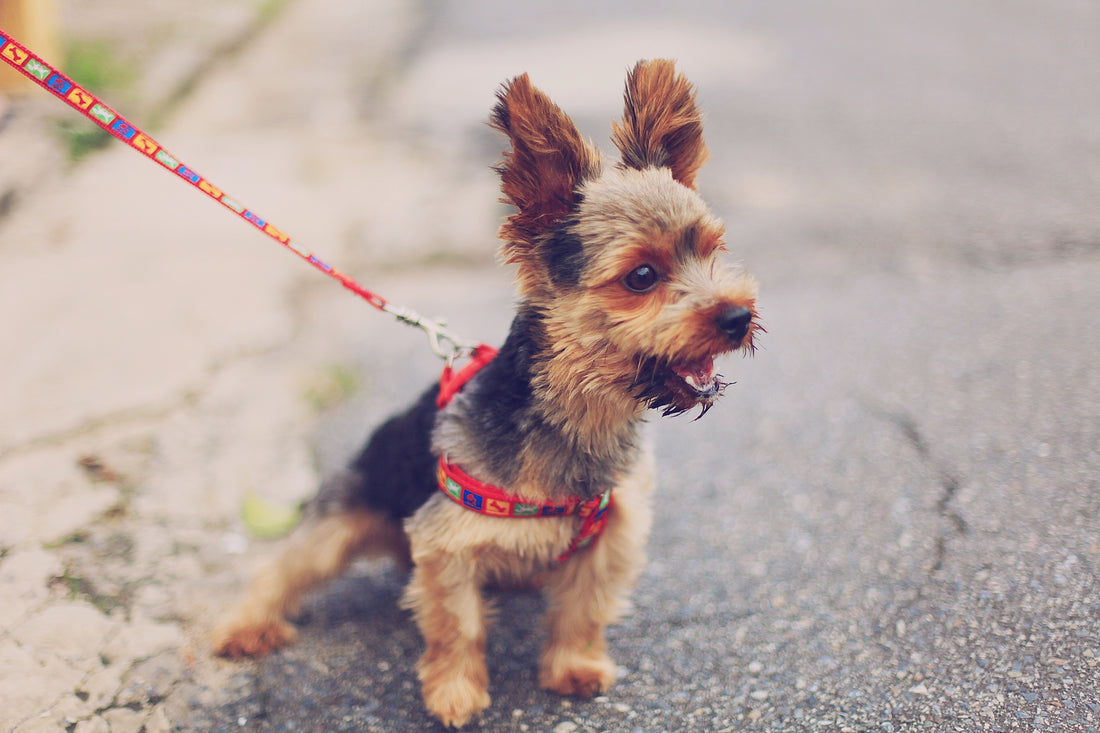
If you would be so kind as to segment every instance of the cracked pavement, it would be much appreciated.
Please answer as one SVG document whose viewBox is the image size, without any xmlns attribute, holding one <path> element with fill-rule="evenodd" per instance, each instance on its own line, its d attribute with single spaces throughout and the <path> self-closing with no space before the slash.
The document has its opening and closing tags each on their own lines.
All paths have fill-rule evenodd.
<svg viewBox="0 0 1100 733">
<path fill-rule="evenodd" d="M 608 634 L 621 682 L 595 701 L 563 700 L 536 689 L 540 599 L 506 595 L 489 639 L 492 704 L 476 730 L 1095 731 L 1100 723 L 1100 336 L 1090 315 L 1100 310 L 1100 75 L 1100 11 L 1091 5 L 938 0 L 887 10 L 868 2 L 733 4 L 582 3 L 564 0 L 546 8 L 484 1 L 313 0 L 158 3 L 127 28 L 115 1 L 68 5 L 68 33 L 124 43 L 148 66 L 133 92 L 133 117 L 163 111 L 154 135 L 181 159 L 368 286 L 481 340 L 500 339 L 510 318 L 510 275 L 493 263 L 499 207 L 491 169 L 501 146 L 482 124 L 498 82 L 525 69 L 604 148 L 626 68 L 639 56 L 674 55 L 700 88 L 712 158 L 700 179 L 701 191 L 728 224 L 730 249 L 760 280 L 766 335 L 755 358 L 723 365 L 734 385 L 703 421 L 655 420 L 662 502 L 632 614 Z M 0 355 L 0 730 L 33 731 L 430 730 L 412 669 L 421 646 L 410 618 L 395 605 L 404 579 L 387 565 L 364 564 L 307 603 L 298 644 L 255 664 L 210 659 L 203 635 L 272 544 L 249 538 L 238 512 L 248 493 L 292 505 L 353 451 L 370 425 L 417 393 L 438 370 L 420 334 L 396 326 L 117 144 L 64 168 L 48 121 L 68 113 L 51 100 L 26 99 L 1 132 Z"/>
</svg>

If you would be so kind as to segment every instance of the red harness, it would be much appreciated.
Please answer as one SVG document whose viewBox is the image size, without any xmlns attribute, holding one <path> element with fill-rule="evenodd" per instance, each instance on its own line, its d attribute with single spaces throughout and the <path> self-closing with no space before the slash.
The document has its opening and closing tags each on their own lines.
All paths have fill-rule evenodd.
<svg viewBox="0 0 1100 733">
<path fill-rule="evenodd" d="M 612 502 L 611 488 L 589 500 L 571 497 L 562 502 L 546 502 L 530 501 L 511 494 L 498 487 L 483 483 L 465 473 L 461 468 L 447 461 L 446 456 L 440 456 L 438 471 L 438 484 L 441 491 L 454 501 L 467 509 L 492 517 L 507 518 L 549 517 L 577 515 L 584 519 L 577 535 L 569 547 L 556 561 L 563 562 L 577 550 L 590 545 L 606 526 Z M 495 349 L 483 345 L 474 350 L 472 361 L 456 373 L 449 364 L 443 371 L 437 403 L 438 407 L 443 408 L 477 372 L 491 361 L 497 353 Z"/>
</svg>

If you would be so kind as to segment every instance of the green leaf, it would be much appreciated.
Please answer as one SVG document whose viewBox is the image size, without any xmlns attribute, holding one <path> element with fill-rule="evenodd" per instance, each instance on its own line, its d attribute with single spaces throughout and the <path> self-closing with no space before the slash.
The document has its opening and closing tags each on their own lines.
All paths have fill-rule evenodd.
<svg viewBox="0 0 1100 733">
<path fill-rule="evenodd" d="M 273 539 L 284 536 L 296 526 L 300 518 L 300 510 L 297 506 L 289 507 L 275 503 L 255 494 L 249 494 L 244 499 L 241 510 L 241 517 L 249 533 L 258 539 Z"/>
</svg>

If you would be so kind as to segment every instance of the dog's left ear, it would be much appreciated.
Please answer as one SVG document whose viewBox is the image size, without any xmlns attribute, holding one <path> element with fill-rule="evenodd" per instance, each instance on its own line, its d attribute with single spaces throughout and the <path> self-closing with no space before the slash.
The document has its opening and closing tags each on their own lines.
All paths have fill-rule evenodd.
<svg viewBox="0 0 1100 733">
<path fill-rule="evenodd" d="M 677 181 L 690 188 L 694 188 L 696 173 L 710 156 L 702 137 L 701 114 L 696 106 L 694 86 L 677 72 L 671 60 L 638 61 L 627 77 L 623 121 L 613 123 L 613 141 L 621 153 L 623 166 L 640 170 L 649 167 L 668 167 Z"/>
</svg>

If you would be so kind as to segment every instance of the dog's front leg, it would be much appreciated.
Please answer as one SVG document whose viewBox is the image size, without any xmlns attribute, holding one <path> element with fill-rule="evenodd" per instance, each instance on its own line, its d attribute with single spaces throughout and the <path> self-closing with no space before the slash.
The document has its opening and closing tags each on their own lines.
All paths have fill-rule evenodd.
<svg viewBox="0 0 1100 733">
<path fill-rule="evenodd" d="M 412 609 L 427 647 L 418 664 L 424 702 L 429 711 L 446 725 L 460 727 L 489 705 L 488 673 L 485 661 L 485 609 L 476 574 L 476 564 L 471 558 L 448 554 L 435 554 L 427 558 L 419 558 L 405 597 L 405 605 Z"/>
<path fill-rule="evenodd" d="M 605 537 L 601 537 L 595 546 L 582 551 L 568 560 L 566 565 L 553 575 L 548 583 L 549 608 L 547 616 L 549 638 L 542 656 L 539 681 L 542 687 L 560 694 L 590 697 L 607 690 L 616 678 L 616 666 L 607 653 L 604 628 L 619 617 L 633 574 L 612 570 L 607 561 L 607 552 L 600 552 L 600 544 L 606 549 Z"/>
<path fill-rule="evenodd" d="M 650 498 L 653 486 L 653 469 L 648 457 L 643 457 L 630 480 L 615 490 L 615 502 L 604 531 L 593 545 L 576 553 L 551 575 L 546 587 L 550 603 L 547 618 L 550 636 L 541 660 L 539 685 L 560 694 L 590 697 L 608 689 L 616 678 L 616 666 L 607 654 L 604 630 L 607 625 L 616 621 L 628 606 L 628 596 L 644 564 L 644 548 L 651 522 Z"/>
<path fill-rule="evenodd" d="M 541 659 L 539 682 L 542 687 L 560 694 L 590 697 L 607 690 L 615 681 L 617 667 L 607 654 L 604 628 L 615 618 L 600 608 L 596 586 L 599 574 L 590 558 L 570 560 L 575 564 L 570 571 L 555 578 L 568 581 L 564 583 L 553 582 L 548 587 L 551 605 L 547 618 L 550 636 Z"/>
</svg>

